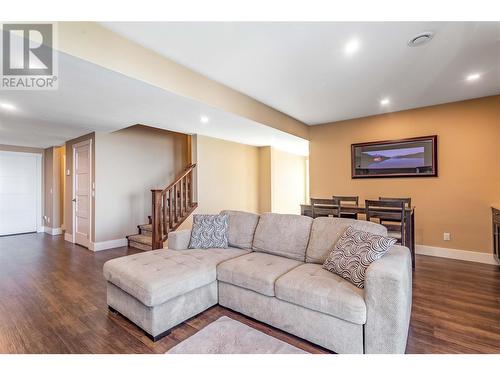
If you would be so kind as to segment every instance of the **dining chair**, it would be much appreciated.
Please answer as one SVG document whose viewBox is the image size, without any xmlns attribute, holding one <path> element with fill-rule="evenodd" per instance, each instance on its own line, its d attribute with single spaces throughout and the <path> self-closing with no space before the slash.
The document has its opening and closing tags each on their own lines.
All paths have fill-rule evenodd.
<svg viewBox="0 0 500 375">
<path fill-rule="evenodd" d="M 378 222 L 386 227 L 389 236 L 397 239 L 399 244 L 406 246 L 405 235 L 405 202 L 397 200 L 365 200 L 365 206 L 366 220 L 369 221 L 378 220 Z"/>
<path fill-rule="evenodd" d="M 310 198 L 311 210 L 313 218 L 320 217 L 326 217 L 330 216 L 339 217 L 340 212 L 338 204 L 335 203 L 334 199 L 314 198 Z M 320 212 L 320 209 L 323 209 L 323 212 Z M 324 209 L 328 210 L 326 213 Z"/>
<path fill-rule="evenodd" d="M 411 198 L 402 198 L 384 197 L 379 197 L 379 200 L 382 201 L 401 201 L 405 203 L 407 208 L 410 208 L 411 206 Z"/>
<path fill-rule="evenodd" d="M 411 209 L 411 198 L 404 198 L 386 197 L 379 197 L 379 200 L 382 201 L 391 201 L 404 202 L 405 204 L 405 208 L 409 209 L 410 207 Z M 390 225 L 392 221 L 390 217 L 386 218 L 382 217 L 380 219 L 380 223 L 382 224 L 386 223 L 389 225 Z"/>
<path fill-rule="evenodd" d="M 358 206 L 359 202 L 359 197 L 357 196 L 332 196 L 333 200 L 334 200 L 336 205 L 340 207 L 344 204 L 345 205 L 351 205 Z M 346 218 L 357 219 L 357 213 L 347 212 L 342 212 L 342 210 L 340 210 L 340 217 Z"/>
</svg>

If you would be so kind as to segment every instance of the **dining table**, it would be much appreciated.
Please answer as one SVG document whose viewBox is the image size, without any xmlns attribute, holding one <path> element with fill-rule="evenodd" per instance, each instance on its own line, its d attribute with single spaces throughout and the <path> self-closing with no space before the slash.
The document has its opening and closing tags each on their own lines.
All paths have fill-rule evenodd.
<svg viewBox="0 0 500 375">
<path fill-rule="evenodd" d="M 405 208 L 404 229 L 404 240 L 403 245 L 409 248 L 411 255 L 413 270 L 415 267 L 415 236 L 414 232 L 415 228 L 415 206 Z M 315 205 L 315 214 L 319 216 L 335 216 L 338 211 L 338 206 L 323 204 L 325 205 Z M 359 215 L 364 215 L 366 212 L 366 207 L 362 204 L 355 205 L 353 204 L 339 206 L 342 213 L 353 213 L 357 214 L 359 220 Z M 311 205 L 301 204 L 301 215 L 312 217 L 312 210 Z M 381 211 L 394 212 L 394 209 L 388 208 L 377 208 L 377 211 Z"/>
</svg>

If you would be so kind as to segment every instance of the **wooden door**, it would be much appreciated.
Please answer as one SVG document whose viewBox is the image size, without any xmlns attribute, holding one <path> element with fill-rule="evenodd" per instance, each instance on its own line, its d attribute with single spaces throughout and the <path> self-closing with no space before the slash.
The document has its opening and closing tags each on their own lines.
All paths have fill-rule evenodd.
<svg viewBox="0 0 500 375">
<path fill-rule="evenodd" d="M 73 242 L 89 248 L 91 237 L 91 224 L 92 220 L 91 213 L 91 198 L 92 170 L 91 166 L 92 156 L 92 148 L 91 140 L 89 140 L 73 145 L 73 169 L 74 173 L 73 184 Z"/>
</svg>

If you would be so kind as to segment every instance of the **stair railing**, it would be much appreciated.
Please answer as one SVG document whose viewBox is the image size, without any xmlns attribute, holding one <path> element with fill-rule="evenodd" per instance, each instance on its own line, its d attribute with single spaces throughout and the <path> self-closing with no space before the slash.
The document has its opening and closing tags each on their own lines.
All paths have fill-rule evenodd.
<svg viewBox="0 0 500 375">
<path fill-rule="evenodd" d="M 151 190 L 152 194 L 152 249 L 161 249 L 165 240 L 167 240 L 169 232 L 175 230 L 192 212 L 197 207 L 197 203 L 193 201 L 193 171 L 197 164 L 191 164 L 166 188 L 162 190 L 156 189 Z"/>
</svg>

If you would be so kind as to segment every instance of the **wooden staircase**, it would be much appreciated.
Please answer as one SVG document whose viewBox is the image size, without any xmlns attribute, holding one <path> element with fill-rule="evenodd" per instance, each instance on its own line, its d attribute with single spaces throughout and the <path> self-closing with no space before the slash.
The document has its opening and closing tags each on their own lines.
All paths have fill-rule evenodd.
<svg viewBox="0 0 500 375">
<path fill-rule="evenodd" d="M 138 225 L 139 234 L 127 236 L 129 246 L 144 250 L 158 249 L 163 248 L 168 237 L 168 233 L 177 229 L 198 206 L 197 202 L 193 202 L 193 171 L 197 164 L 192 164 L 187 167 L 168 187 L 162 190 L 151 190 L 152 194 L 152 215 L 148 217 L 150 223 L 146 224 Z"/>
</svg>

